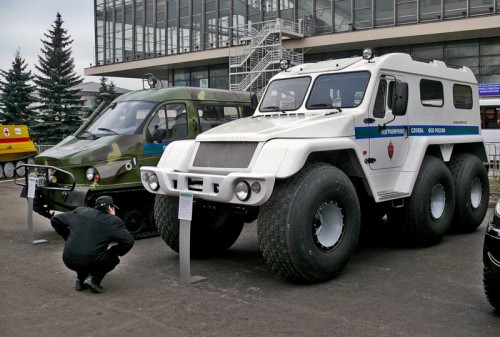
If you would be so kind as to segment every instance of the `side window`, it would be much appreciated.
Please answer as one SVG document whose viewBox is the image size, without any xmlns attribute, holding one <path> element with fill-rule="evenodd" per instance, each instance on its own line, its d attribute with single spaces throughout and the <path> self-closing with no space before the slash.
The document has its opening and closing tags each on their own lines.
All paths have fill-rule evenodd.
<svg viewBox="0 0 500 337">
<path fill-rule="evenodd" d="M 204 104 L 200 104 L 198 107 L 198 111 L 201 128 L 201 133 L 221 124 L 234 120 L 238 118 L 238 111 L 237 107 L 233 106 L 223 106 Z"/>
<path fill-rule="evenodd" d="M 462 109 L 472 109 L 473 104 L 472 97 L 472 90 L 470 86 L 455 84 L 453 86 L 453 101 L 455 108 Z"/>
<path fill-rule="evenodd" d="M 421 102 L 423 106 L 436 107 L 442 107 L 444 103 L 444 94 L 442 82 L 438 81 L 425 79 L 420 79 L 420 96 Z"/>
<path fill-rule="evenodd" d="M 384 118 L 385 116 L 386 101 L 387 93 L 387 84 L 386 80 L 381 80 L 379 83 L 373 111 L 373 116 L 376 118 Z"/>
<path fill-rule="evenodd" d="M 168 125 L 168 139 L 172 140 L 179 139 L 187 137 L 188 133 L 187 112 L 185 104 L 181 103 L 177 103 L 173 104 L 167 104 L 166 106 Z"/>
<path fill-rule="evenodd" d="M 176 104 L 167 104 L 161 107 L 157 110 L 147 128 L 147 141 L 161 143 L 168 140 L 183 138 L 187 137 L 186 109 L 185 105 L 181 103 Z"/>
<path fill-rule="evenodd" d="M 154 142 L 161 143 L 165 137 L 164 138 L 163 132 L 166 132 L 167 128 L 167 122 L 165 106 L 163 106 L 155 113 L 147 128 L 147 142 Z"/>
</svg>

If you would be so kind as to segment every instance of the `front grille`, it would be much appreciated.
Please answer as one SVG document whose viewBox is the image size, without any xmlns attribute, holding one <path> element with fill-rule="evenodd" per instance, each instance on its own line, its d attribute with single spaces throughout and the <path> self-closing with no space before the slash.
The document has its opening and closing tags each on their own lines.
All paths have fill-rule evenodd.
<svg viewBox="0 0 500 337">
<path fill-rule="evenodd" d="M 199 146 L 193 165 L 195 167 L 233 168 L 247 168 L 249 165 L 258 144 L 257 142 L 202 142 Z"/>
</svg>

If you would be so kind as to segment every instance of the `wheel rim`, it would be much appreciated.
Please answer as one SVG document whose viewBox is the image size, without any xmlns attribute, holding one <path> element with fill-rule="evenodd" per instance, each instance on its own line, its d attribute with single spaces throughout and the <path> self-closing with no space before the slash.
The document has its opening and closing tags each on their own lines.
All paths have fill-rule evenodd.
<svg viewBox="0 0 500 337">
<path fill-rule="evenodd" d="M 471 188 L 471 192 L 470 199 L 472 207 L 472 208 L 477 209 L 479 206 L 481 202 L 482 198 L 482 185 L 480 179 L 477 177 L 475 177 L 472 183 Z"/>
<path fill-rule="evenodd" d="M 437 184 L 432 188 L 430 200 L 430 207 L 431 215 L 434 219 L 438 219 L 443 215 L 445 207 L 446 199 L 446 194 L 444 186 L 440 184 Z"/>
<path fill-rule="evenodd" d="M 313 234 L 315 242 L 322 250 L 333 250 L 340 242 L 344 232 L 344 226 L 342 210 L 334 201 L 329 201 L 322 204 L 318 209 L 314 217 L 313 226 Z"/>
<path fill-rule="evenodd" d="M 12 178 L 14 174 L 15 165 L 11 162 L 6 162 L 4 166 L 4 173 L 5 177 L 10 178 Z"/>
<path fill-rule="evenodd" d="M 20 167 L 25 164 L 24 163 L 23 161 L 18 161 L 16 164 L 16 175 L 20 177 L 23 177 L 25 175 L 26 171 L 25 167 Z"/>
<path fill-rule="evenodd" d="M 125 217 L 124 222 L 127 229 L 130 233 L 134 234 L 140 232 L 142 229 L 143 215 L 138 211 L 130 211 Z"/>
</svg>

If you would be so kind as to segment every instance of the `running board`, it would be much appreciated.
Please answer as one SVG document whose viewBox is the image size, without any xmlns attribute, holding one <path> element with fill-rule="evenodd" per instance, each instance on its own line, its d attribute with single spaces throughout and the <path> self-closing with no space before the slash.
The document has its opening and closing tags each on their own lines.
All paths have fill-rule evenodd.
<svg viewBox="0 0 500 337">
<path fill-rule="evenodd" d="M 390 190 L 385 190 L 387 191 L 382 191 L 377 193 L 378 197 L 379 197 L 379 201 L 385 201 L 389 200 L 405 198 L 410 196 L 410 193 L 405 192 L 401 192 Z"/>
</svg>

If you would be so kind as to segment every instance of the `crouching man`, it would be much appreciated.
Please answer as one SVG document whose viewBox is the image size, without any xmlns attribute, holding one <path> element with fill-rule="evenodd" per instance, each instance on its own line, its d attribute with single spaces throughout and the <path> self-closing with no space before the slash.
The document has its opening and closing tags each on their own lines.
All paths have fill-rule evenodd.
<svg viewBox="0 0 500 337">
<path fill-rule="evenodd" d="M 134 240 L 121 219 L 115 215 L 115 209 L 118 209 L 111 196 L 102 196 L 96 199 L 94 208 L 86 207 L 79 207 L 72 211 L 56 215 L 51 218 L 51 224 L 58 234 L 64 238 L 65 242 L 63 254 L 63 261 L 66 266 L 77 273 L 77 278 L 75 288 L 78 291 L 90 288 L 93 292 L 100 293 L 104 290 L 100 284 L 106 274 L 115 268 L 119 263 L 119 257 L 128 253 L 134 244 Z"/>
</svg>

